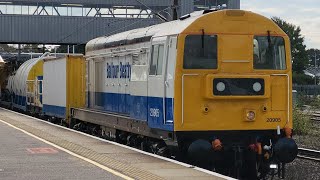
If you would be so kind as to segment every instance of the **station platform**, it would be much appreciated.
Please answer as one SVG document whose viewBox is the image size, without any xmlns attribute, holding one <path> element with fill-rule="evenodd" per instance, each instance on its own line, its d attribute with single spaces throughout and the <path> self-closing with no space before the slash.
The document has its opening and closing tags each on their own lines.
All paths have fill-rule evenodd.
<svg viewBox="0 0 320 180">
<path fill-rule="evenodd" d="M 37 179 L 144 179 L 148 180 L 155 179 L 201 179 L 233 179 L 228 177 L 196 167 L 142 151 L 113 142 L 102 139 L 69 129 L 22 114 L 0 108 L 0 179 L 26 179 L 30 180 Z"/>
</svg>

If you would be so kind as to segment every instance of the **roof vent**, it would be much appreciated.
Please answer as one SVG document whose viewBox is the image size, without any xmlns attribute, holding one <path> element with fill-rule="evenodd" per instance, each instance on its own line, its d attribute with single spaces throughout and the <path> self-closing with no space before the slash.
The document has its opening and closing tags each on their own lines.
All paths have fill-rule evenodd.
<svg viewBox="0 0 320 180">
<path fill-rule="evenodd" d="M 208 14 L 206 13 L 214 12 L 220 10 L 226 9 L 227 7 L 227 5 L 225 4 L 221 4 L 223 5 L 219 5 L 214 8 L 210 9 L 207 9 L 203 11 L 203 14 Z"/>
<path fill-rule="evenodd" d="M 184 15 L 179 18 L 180 20 L 184 20 L 192 16 L 189 14 L 185 14 L 187 15 Z"/>
<path fill-rule="evenodd" d="M 203 14 L 205 14 L 213 12 L 220 10 L 218 9 L 212 8 L 214 9 L 207 9 L 203 11 Z"/>
</svg>

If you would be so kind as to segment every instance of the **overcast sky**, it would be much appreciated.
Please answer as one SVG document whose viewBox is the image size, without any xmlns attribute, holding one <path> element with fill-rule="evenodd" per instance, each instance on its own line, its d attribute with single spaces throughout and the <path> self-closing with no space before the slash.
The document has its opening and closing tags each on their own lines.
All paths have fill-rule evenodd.
<svg viewBox="0 0 320 180">
<path fill-rule="evenodd" d="M 295 25 L 300 26 L 302 30 L 302 34 L 304 35 L 305 39 L 305 43 L 308 49 L 311 48 L 315 48 L 320 49 L 320 0 L 241 0 L 241 9 L 245 10 L 249 10 L 263 15 L 269 18 L 275 16 L 279 17 L 284 20 Z"/>
</svg>

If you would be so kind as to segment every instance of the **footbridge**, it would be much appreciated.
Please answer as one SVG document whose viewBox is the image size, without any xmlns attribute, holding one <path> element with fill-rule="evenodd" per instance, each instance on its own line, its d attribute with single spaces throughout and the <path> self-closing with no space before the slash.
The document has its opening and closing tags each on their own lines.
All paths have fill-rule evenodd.
<svg viewBox="0 0 320 180">
<path fill-rule="evenodd" d="M 208 8 L 220 5 L 225 4 L 230 8 L 239 8 L 240 0 L 201 0 L 197 1 L 191 0 L 0 0 L 0 43 L 13 44 L 29 44 L 33 43 L 38 44 L 84 44 L 89 40 L 102 35 L 109 35 L 135 28 L 149 26 L 164 21 L 161 17 L 170 20 L 198 9 Z"/>
</svg>

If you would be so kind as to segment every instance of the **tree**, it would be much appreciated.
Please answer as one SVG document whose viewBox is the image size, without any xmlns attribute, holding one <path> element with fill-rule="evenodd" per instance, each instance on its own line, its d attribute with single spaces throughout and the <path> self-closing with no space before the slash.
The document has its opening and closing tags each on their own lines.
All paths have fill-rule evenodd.
<svg viewBox="0 0 320 180">
<path fill-rule="evenodd" d="M 44 53 L 43 50 L 43 45 L 35 44 L 25 44 L 24 46 L 23 44 L 22 51 L 25 52 L 40 53 Z M 45 47 L 44 46 L 44 51 L 46 52 L 49 50 Z"/>
<path fill-rule="evenodd" d="M 84 54 L 85 52 L 85 44 L 81 44 L 83 45 L 76 45 L 74 46 L 75 50 L 75 53 L 80 53 Z M 68 46 L 66 45 L 61 45 L 56 49 L 56 53 L 67 53 L 68 49 Z M 73 52 L 73 47 L 71 44 L 69 47 L 69 53 L 73 53 L 72 50 Z M 54 49 L 50 50 L 53 52 L 51 53 L 54 53 Z"/>
<path fill-rule="evenodd" d="M 298 74 L 294 72 L 293 71 L 292 78 L 293 84 L 304 85 L 309 85 L 314 84 L 314 78 L 313 78 L 310 76 L 303 74 Z"/>
<path fill-rule="evenodd" d="M 309 64 L 309 60 L 305 45 L 304 44 L 304 38 L 301 34 L 301 28 L 298 26 L 296 26 L 287 22 L 283 20 L 278 17 L 272 17 L 271 19 L 289 36 L 291 44 L 291 51 L 293 64 L 292 66 L 292 70 L 298 74 L 304 74 L 303 70 L 305 70 Z"/>
<path fill-rule="evenodd" d="M 6 52 L 11 53 L 16 51 L 16 49 L 14 47 L 7 44 L 0 44 L 0 52 Z"/>
</svg>

